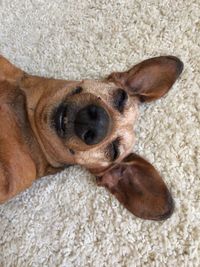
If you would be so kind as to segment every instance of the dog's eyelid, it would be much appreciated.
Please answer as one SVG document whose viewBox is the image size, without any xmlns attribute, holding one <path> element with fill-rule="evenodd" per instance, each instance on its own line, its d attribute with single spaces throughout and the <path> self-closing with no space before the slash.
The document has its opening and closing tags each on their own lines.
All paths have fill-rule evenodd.
<svg viewBox="0 0 200 267">
<path fill-rule="evenodd" d="M 75 151 L 73 149 L 69 148 L 69 152 L 73 155 L 75 154 Z"/>
<path fill-rule="evenodd" d="M 127 101 L 128 97 L 128 95 L 125 90 L 124 90 L 120 88 L 118 88 L 116 92 L 115 91 L 113 106 L 114 104 L 114 108 L 118 110 L 121 113 L 123 113 L 125 105 Z"/>
</svg>

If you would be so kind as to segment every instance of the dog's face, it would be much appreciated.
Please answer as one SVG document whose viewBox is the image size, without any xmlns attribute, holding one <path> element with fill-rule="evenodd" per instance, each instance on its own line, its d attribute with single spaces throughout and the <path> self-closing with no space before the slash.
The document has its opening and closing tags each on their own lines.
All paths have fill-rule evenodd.
<svg viewBox="0 0 200 267">
<path fill-rule="evenodd" d="M 90 169 L 99 169 L 107 168 L 111 163 L 122 160 L 133 148 L 135 138 L 133 128 L 138 111 L 138 99 L 135 97 L 130 97 L 128 93 L 121 87 L 112 82 L 106 81 L 83 80 L 85 81 L 69 83 L 63 88 L 46 97 L 44 103 L 39 103 L 36 112 L 38 126 L 38 130 L 43 139 L 43 143 L 49 151 L 48 146 L 55 147 L 52 157 L 55 159 L 60 157 L 59 151 L 65 152 L 66 156 L 63 160 L 63 162 L 80 164 Z M 49 139 L 54 141 L 49 144 Z"/>
<path fill-rule="evenodd" d="M 62 83 L 53 90 L 48 90 L 44 93 L 35 109 L 34 118 L 38 136 L 48 157 L 55 166 L 61 166 L 65 164 L 80 164 L 96 174 L 108 168 L 113 164 L 121 161 L 133 148 L 135 140 L 134 129 L 134 125 L 138 112 L 138 103 L 158 99 L 168 91 L 182 70 L 181 63 L 174 57 L 160 57 L 147 60 L 135 66 L 127 72 L 119 73 L 113 73 L 106 79 L 101 81 L 89 80 L 84 80 L 80 82 L 70 81 Z"/>
<path fill-rule="evenodd" d="M 182 71 L 184 65 L 178 58 L 170 56 L 153 58 L 144 61 L 125 72 L 113 73 L 102 81 L 84 80 L 80 82 L 60 80 L 31 76 L 18 69 L 0 56 L 0 101 L 1 116 L 0 120 L 3 130 L 0 134 L 1 142 L 0 163 L 0 203 L 20 192 L 30 185 L 33 180 L 40 176 L 59 171 L 69 164 L 80 164 L 96 175 L 98 184 L 105 187 L 131 212 L 137 216 L 146 219 L 160 220 L 168 218 L 173 213 L 173 200 L 167 187 L 156 169 L 146 160 L 131 152 L 135 141 L 134 126 L 138 111 L 138 104 L 158 99 L 167 93 Z"/>
</svg>

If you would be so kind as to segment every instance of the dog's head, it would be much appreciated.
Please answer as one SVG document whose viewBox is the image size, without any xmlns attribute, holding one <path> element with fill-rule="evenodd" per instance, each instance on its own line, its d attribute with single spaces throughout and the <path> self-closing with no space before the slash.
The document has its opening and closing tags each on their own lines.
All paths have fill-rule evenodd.
<svg viewBox="0 0 200 267">
<path fill-rule="evenodd" d="M 164 95 L 168 91 L 179 75 L 182 70 L 182 64 L 176 57 L 159 57 L 144 61 L 125 72 L 112 73 L 109 77 L 101 81 L 89 80 L 84 80 L 80 82 L 72 81 L 65 82 L 60 85 L 56 84 L 55 91 L 48 87 L 38 102 L 34 110 L 34 121 L 37 133 L 45 149 L 53 164 L 79 164 L 89 169 L 94 173 L 102 172 L 113 164 L 119 162 L 132 151 L 135 140 L 134 131 L 134 125 L 138 112 L 138 103 L 150 101 L 157 99 Z"/>
<path fill-rule="evenodd" d="M 41 99 L 35 111 L 35 117 L 36 127 L 45 149 L 52 161 L 61 164 L 71 163 L 74 164 L 79 164 L 85 167 L 98 177 L 98 183 L 108 188 L 124 206 L 137 216 L 148 219 L 165 219 L 171 215 L 173 208 L 173 202 L 169 192 L 161 177 L 151 164 L 135 154 L 131 154 L 135 140 L 134 131 L 134 123 L 138 113 L 138 103 L 155 100 L 166 94 L 182 71 L 183 65 L 181 61 L 175 57 L 169 56 L 164 57 L 159 57 L 146 60 L 125 72 L 119 72 L 113 73 L 102 81 L 86 80 L 79 82 L 69 82 L 62 84 L 59 90 L 52 90 Z"/>
<path fill-rule="evenodd" d="M 22 76 L 19 86 L 26 94 L 28 116 L 34 133 L 48 162 L 52 167 L 57 168 L 70 164 L 81 164 L 97 177 L 98 184 L 107 187 L 127 209 L 138 216 L 147 219 L 166 219 L 173 211 L 173 202 L 171 196 L 161 177 L 152 165 L 140 157 L 134 154 L 130 154 L 133 149 L 135 140 L 134 131 L 134 125 L 138 112 L 138 103 L 147 102 L 158 99 L 167 93 L 182 71 L 184 65 L 178 58 L 170 56 L 164 56 L 146 60 L 136 65 L 126 72 L 117 72 L 100 81 L 91 80 L 75 81 L 66 81 L 36 77 L 20 73 L 17 77 Z"/>
</svg>

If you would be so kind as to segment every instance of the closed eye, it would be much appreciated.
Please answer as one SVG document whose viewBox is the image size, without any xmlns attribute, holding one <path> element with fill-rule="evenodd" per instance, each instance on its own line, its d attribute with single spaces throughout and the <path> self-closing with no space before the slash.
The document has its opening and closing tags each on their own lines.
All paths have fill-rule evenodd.
<svg viewBox="0 0 200 267">
<path fill-rule="evenodd" d="M 121 114 L 123 112 L 125 105 L 127 101 L 128 97 L 127 93 L 122 89 L 117 89 L 117 91 L 115 92 L 113 104 L 114 108 L 118 110 Z"/>
<path fill-rule="evenodd" d="M 118 138 L 116 139 L 112 142 L 112 143 L 108 145 L 106 152 L 107 157 L 112 161 L 114 161 L 118 158 L 120 154 L 119 147 L 120 143 L 120 139 Z"/>
</svg>

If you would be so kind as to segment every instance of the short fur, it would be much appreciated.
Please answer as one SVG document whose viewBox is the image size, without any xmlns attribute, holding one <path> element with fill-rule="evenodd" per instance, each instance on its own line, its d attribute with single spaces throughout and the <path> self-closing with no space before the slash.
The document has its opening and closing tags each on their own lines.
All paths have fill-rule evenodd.
<svg viewBox="0 0 200 267">
<path fill-rule="evenodd" d="M 72 164 L 80 164 L 96 175 L 98 184 L 105 187 L 130 211 L 137 216 L 145 219 L 160 220 L 166 219 L 172 214 L 174 205 L 171 195 L 160 175 L 150 163 L 135 154 L 131 153 L 135 142 L 134 123 L 138 114 L 138 104 L 158 99 L 167 93 L 182 71 L 184 65 L 178 58 L 171 56 L 166 56 L 149 59 L 138 64 L 125 72 L 113 73 L 102 81 L 90 80 L 75 81 L 59 80 L 33 76 L 26 73 L 14 66 L 2 56 L 0 56 L 0 186 L 0 203 L 5 202 L 30 186 L 34 180 L 40 177 L 57 172 Z M 108 112 L 110 119 L 109 131 L 103 141 L 95 145 L 86 145 L 74 132 L 74 115 L 83 107 L 90 104 L 94 104 L 102 107 Z M 67 137 L 62 138 L 56 133 L 52 118 L 55 111 L 62 102 L 69 104 L 70 111 L 66 116 Z M 123 112 L 119 112 L 114 106 L 113 101 L 114 96 L 119 88 L 125 90 L 129 95 Z M 111 160 L 108 149 L 115 139 L 119 140 L 119 154 L 116 160 Z"/>
</svg>

